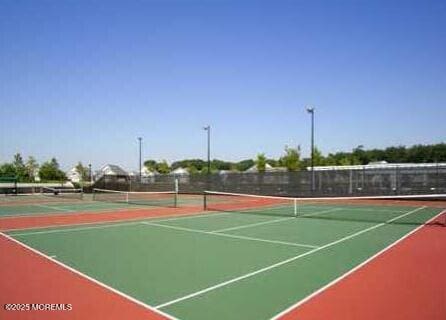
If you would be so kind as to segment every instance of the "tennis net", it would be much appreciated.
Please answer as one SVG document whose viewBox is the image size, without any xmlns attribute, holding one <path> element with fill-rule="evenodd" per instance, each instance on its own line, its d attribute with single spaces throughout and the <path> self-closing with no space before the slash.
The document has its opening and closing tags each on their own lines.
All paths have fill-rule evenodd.
<svg viewBox="0 0 446 320">
<path fill-rule="evenodd" d="M 83 190 L 81 189 L 69 188 L 60 188 L 42 187 L 41 190 L 41 195 L 58 199 L 60 198 L 64 199 L 79 199 L 79 200 L 83 199 Z"/>
<path fill-rule="evenodd" d="M 415 212 L 395 221 L 395 223 L 410 224 L 423 224 L 432 217 L 432 213 L 439 213 L 446 209 L 446 194 L 430 195 L 392 196 L 358 197 L 336 197 L 314 198 L 296 198 L 258 195 L 204 191 L 204 209 L 211 211 L 222 211 L 269 216 L 277 216 L 329 220 L 336 220 L 381 223 L 391 220 L 404 214 L 416 210 Z"/>
<path fill-rule="evenodd" d="M 135 205 L 140 205 L 160 207 L 177 207 L 177 192 L 173 191 L 145 192 L 141 192 L 119 191 L 115 190 L 99 189 L 95 188 L 93 191 L 93 200 L 97 201 L 119 203 L 123 203 Z"/>
</svg>

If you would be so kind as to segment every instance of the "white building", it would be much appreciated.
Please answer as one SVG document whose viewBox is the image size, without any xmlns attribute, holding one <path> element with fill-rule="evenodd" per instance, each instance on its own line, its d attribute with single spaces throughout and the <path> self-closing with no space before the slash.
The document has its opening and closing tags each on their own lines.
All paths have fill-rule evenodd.
<svg viewBox="0 0 446 320">
<path fill-rule="evenodd" d="M 67 178 L 68 180 L 72 182 L 77 183 L 81 182 L 82 178 L 82 176 L 74 166 L 73 168 L 72 168 L 66 172 Z"/>
<path fill-rule="evenodd" d="M 411 169 L 442 168 L 446 168 L 446 163 L 388 163 L 385 161 L 378 161 L 376 162 L 371 162 L 366 165 L 350 165 L 328 166 L 315 166 L 314 169 L 316 171 L 344 170 L 358 170 L 379 169 L 407 169 L 407 168 Z M 311 167 L 307 167 L 307 171 L 311 171 Z"/>
<path fill-rule="evenodd" d="M 100 178 L 101 176 L 106 175 L 116 176 L 123 177 L 128 177 L 129 173 L 120 167 L 121 166 L 111 164 L 107 164 L 103 166 L 96 172 L 95 178 L 96 180 Z"/>
<path fill-rule="evenodd" d="M 141 177 L 146 178 L 150 178 L 160 174 L 155 170 L 151 170 L 144 166 L 141 170 Z M 129 174 L 129 176 L 139 176 L 139 174 L 140 174 L 138 170 L 134 170 L 136 171 L 131 171 Z"/>
<path fill-rule="evenodd" d="M 171 175 L 189 175 L 189 171 L 187 169 L 180 167 L 170 172 Z"/>
<path fill-rule="evenodd" d="M 272 167 L 270 164 L 266 163 L 265 166 L 265 172 L 283 172 L 288 170 L 284 167 Z M 256 164 L 244 171 L 246 173 L 255 173 L 259 172 L 257 168 L 257 166 Z"/>
<path fill-rule="evenodd" d="M 158 174 L 160 173 L 155 170 L 151 170 L 144 166 L 141 171 L 142 176 L 145 177 L 153 177 L 157 175 L 160 175 Z"/>
</svg>

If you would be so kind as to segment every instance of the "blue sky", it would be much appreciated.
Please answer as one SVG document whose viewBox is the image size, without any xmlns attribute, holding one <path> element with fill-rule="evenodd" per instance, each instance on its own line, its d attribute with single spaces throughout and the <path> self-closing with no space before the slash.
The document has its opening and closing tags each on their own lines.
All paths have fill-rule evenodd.
<svg viewBox="0 0 446 320">
<path fill-rule="evenodd" d="M 15 152 L 36 156 L 40 162 L 55 155 L 65 169 L 79 160 L 97 167 L 106 162 L 119 164 L 131 169 L 137 167 L 137 135 L 144 138 L 144 157 L 172 161 L 184 158 L 206 158 L 206 137 L 202 125 L 212 125 L 212 157 L 230 160 L 250 158 L 263 151 L 270 157 L 280 157 L 285 145 L 301 145 L 304 157 L 309 154 L 310 121 L 303 107 L 309 103 L 316 107 L 316 144 L 324 153 L 350 150 L 360 144 L 367 148 L 444 142 L 446 138 L 446 1 L 440 1 L 186 1 L 42 1 L 0 0 L 0 162 L 9 161 Z"/>
</svg>

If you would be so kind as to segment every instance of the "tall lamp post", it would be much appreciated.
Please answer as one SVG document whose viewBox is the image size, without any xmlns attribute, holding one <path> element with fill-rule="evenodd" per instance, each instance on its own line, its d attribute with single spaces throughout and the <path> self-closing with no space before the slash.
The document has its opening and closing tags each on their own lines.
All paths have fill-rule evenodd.
<svg viewBox="0 0 446 320">
<path fill-rule="evenodd" d="M 307 106 L 306 108 L 307 112 L 311 114 L 311 189 L 313 193 L 315 189 L 315 181 L 314 162 L 314 114 L 315 108 L 311 106 Z"/>
<path fill-rule="evenodd" d="M 208 126 L 202 128 L 206 131 L 207 131 L 207 173 L 209 176 L 210 172 L 210 164 L 211 166 L 210 159 L 210 133 L 211 129 L 210 125 L 206 125 Z"/>
<path fill-rule="evenodd" d="M 142 178 L 142 151 L 141 153 L 142 149 L 142 137 L 138 137 L 139 145 L 139 182 L 141 182 Z"/>
<path fill-rule="evenodd" d="M 89 175 L 90 185 L 92 185 L 93 181 L 92 171 L 92 167 L 91 163 L 88 165 L 89 169 Z"/>
</svg>

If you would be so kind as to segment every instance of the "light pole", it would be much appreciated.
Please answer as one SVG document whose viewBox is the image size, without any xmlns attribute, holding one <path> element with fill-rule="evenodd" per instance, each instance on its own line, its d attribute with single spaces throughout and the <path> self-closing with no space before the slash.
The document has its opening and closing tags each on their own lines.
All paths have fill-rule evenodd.
<svg viewBox="0 0 446 320">
<path fill-rule="evenodd" d="M 92 167 L 91 163 L 87 166 L 89 166 L 89 175 L 90 185 L 92 185 L 93 181 L 92 171 Z"/>
<path fill-rule="evenodd" d="M 210 172 L 210 133 L 211 129 L 210 125 L 206 125 L 208 126 L 202 128 L 206 131 L 207 131 L 207 170 L 208 168 L 207 173 L 209 176 Z"/>
<path fill-rule="evenodd" d="M 307 106 L 306 108 L 307 112 L 311 114 L 311 189 L 313 193 L 315 189 L 315 181 L 314 162 L 314 114 L 315 108 L 311 106 Z"/>
<path fill-rule="evenodd" d="M 142 146 L 142 137 L 138 137 L 139 143 L 139 182 L 141 182 L 142 178 L 142 152 L 141 154 Z"/>
</svg>

